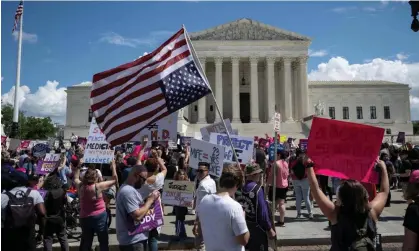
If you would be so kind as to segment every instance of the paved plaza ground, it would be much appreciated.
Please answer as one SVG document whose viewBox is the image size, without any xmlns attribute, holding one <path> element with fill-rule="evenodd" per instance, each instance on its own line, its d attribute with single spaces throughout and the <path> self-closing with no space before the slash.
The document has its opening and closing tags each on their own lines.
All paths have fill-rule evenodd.
<svg viewBox="0 0 419 251">
<path fill-rule="evenodd" d="M 327 228 L 328 224 L 327 220 L 321 213 L 319 208 L 315 205 L 314 212 L 314 220 L 308 220 L 306 212 L 303 207 L 302 213 L 305 217 L 296 220 L 295 200 L 292 196 L 287 202 L 286 223 L 286 227 L 277 227 L 279 250 L 303 250 L 307 251 L 316 250 L 329 250 L 330 238 L 330 232 Z M 392 190 L 392 198 L 391 207 L 386 207 L 381 216 L 378 225 L 378 231 L 382 235 L 384 246 L 384 250 L 400 250 L 403 234 L 403 218 L 407 205 L 399 190 Z M 164 225 L 160 237 L 159 250 L 193 250 L 193 240 L 191 237 L 182 243 L 175 243 L 170 241 L 175 232 L 175 217 L 167 214 L 171 212 L 172 208 L 167 206 L 165 209 Z M 115 218 L 113 218 L 109 239 L 110 250 L 118 250 L 118 243 L 116 239 L 115 228 Z M 186 227 L 188 236 L 192 237 L 192 226 L 195 215 L 187 215 Z M 69 239 L 71 250 L 78 250 L 79 240 L 73 239 Z M 96 237 L 95 236 L 94 248 L 98 245 Z M 58 243 L 54 243 L 54 247 L 59 249 Z M 113 205 L 113 212 L 115 211 Z"/>
</svg>

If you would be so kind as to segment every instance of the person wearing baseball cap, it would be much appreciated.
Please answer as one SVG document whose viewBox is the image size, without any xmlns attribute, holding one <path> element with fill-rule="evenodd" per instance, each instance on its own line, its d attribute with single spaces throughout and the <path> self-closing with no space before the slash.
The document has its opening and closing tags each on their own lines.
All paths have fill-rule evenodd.
<svg viewBox="0 0 419 251">
<path fill-rule="evenodd" d="M 248 244 L 246 245 L 246 249 L 251 250 L 268 250 L 268 237 L 273 239 L 276 235 L 270 215 L 268 205 L 264 198 L 266 198 L 260 182 L 263 171 L 257 163 L 251 163 L 246 166 L 244 170 L 245 172 L 245 183 L 241 191 L 236 194 L 236 199 L 242 206 L 245 212 L 245 218 L 250 234 L 250 238 Z"/>
<path fill-rule="evenodd" d="M 415 170 L 411 172 L 408 185 L 404 194 L 405 199 L 411 202 L 407 208 L 405 213 L 403 225 L 405 229 L 404 233 L 403 250 L 419 250 L 419 223 L 418 225 L 419 219 L 419 170 Z"/>
</svg>

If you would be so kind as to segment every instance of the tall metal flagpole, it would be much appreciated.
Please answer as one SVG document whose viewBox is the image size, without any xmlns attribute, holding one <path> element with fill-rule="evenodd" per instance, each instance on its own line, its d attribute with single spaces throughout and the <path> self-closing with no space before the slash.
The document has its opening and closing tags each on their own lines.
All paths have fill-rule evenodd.
<svg viewBox="0 0 419 251">
<path fill-rule="evenodd" d="M 273 163 L 271 171 L 273 172 L 272 179 L 272 189 L 273 193 L 272 200 L 272 218 L 274 222 L 275 220 L 276 206 L 276 188 L 277 164 L 276 166 L 277 160 L 278 139 L 278 131 L 280 131 L 281 122 L 281 118 L 279 113 L 277 111 L 277 107 L 275 104 L 275 113 L 273 118 L 274 130 L 274 163 Z"/>
<path fill-rule="evenodd" d="M 234 157 L 239 167 L 240 165 L 240 164 L 237 156 L 229 133 L 224 119 L 217 103 L 216 99 L 212 90 L 211 89 L 211 94 L 214 100 L 215 106 L 218 113 L 220 117 L 224 127 L 229 140 L 229 141 L 233 154 Z M 199 62 L 199 65 L 200 71 L 205 79 L 206 79 L 207 83 L 209 83 L 208 79 L 200 64 L 199 58 L 196 56 L 194 48 L 192 42 L 191 42 L 188 34 L 186 29 L 184 25 L 182 25 L 182 27 L 185 31 L 185 35 L 187 39 L 188 44 L 190 45 L 193 57 Z"/>
<path fill-rule="evenodd" d="M 22 43 L 23 21 L 23 10 L 22 8 L 22 13 L 19 18 L 20 24 L 18 36 L 18 43 L 17 64 L 16 78 L 15 89 L 14 104 L 13 117 L 13 121 L 11 131 L 10 138 L 18 138 L 19 132 L 18 134 L 19 128 L 19 102 L 18 98 L 20 85 L 21 65 Z"/>
</svg>

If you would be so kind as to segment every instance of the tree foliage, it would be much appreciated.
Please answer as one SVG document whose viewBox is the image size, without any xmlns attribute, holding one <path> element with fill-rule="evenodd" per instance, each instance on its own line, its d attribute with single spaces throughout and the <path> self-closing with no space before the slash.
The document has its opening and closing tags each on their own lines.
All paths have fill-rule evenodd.
<svg viewBox="0 0 419 251">
<path fill-rule="evenodd" d="M 419 121 L 414 121 L 412 122 L 413 124 L 413 131 L 414 135 L 418 135 L 419 133 Z"/>
<path fill-rule="evenodd" d="M 25 112 L 19 111 L 19 139 L 33 139 L 31 140 L 39 139 L 49 139 L 47 138 L 55 136 L 56 130 L 52 121 L 50 117 L 40 118 L 29 116 L 25 116 Z M 1 121 L 4 127 L 4 132 L 6 135 L 10 135 L 12 127 L 13 117 L 13 106 L 8 104 L 9 105 L 2 105 L 1 111 L 2 115 L 2 119 Z"/>
</svg>

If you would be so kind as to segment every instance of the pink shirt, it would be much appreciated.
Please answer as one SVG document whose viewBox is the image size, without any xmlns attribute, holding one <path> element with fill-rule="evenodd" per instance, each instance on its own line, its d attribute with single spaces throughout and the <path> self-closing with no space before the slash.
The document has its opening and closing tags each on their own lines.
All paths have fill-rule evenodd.
<svg viewBox="0 0 419 251">
<path fill-rule="evenodd" d="M 276 183 L 276 187 L 279 188 L 287 188 L 288 186 L 288 180 L 289 172 L 288 163 L 284 160 L 279 160 L 276 162 L 277 166 Z M 270 175 L 269 180 L 272 181 L 272 178 L 273 172 L 270 172 Z"/>
<path fill-rule="evenodd" d="M 101 194 L 97 190 L 95 184 L 90 185 L 86 186 L 82 184 L 79 190 L 80 202 L 80 218 L 86 218 L 86 217 L 98 215 L 106 210 L 106 208 L 105 203 Z"/>
</svg>

